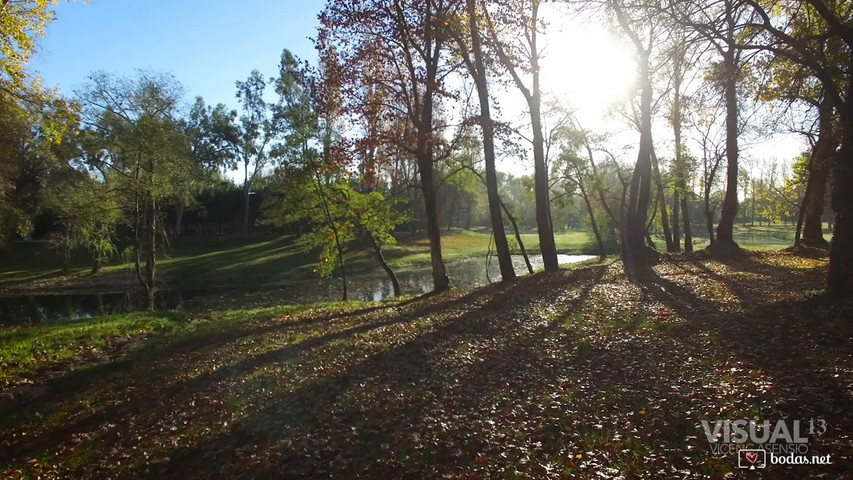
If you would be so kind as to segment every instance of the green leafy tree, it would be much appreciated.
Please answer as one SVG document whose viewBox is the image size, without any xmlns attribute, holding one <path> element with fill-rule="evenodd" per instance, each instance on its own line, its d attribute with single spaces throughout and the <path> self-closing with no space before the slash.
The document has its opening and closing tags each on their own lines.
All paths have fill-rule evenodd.
<svg viewBox="0 0 853 480">
<path fill-rule="evenodd" d="M 123 194 L 122 202 L 126 220 L 134 234 L 135 270 L 138 281 L 148 291 L 149 307 L 154 308 L 157 253 L 165 236 L 162 219 L 162 209 L 185 182 L 185 177 L 192 169 L 188 155 L 187 138 L 182 131 L 179 112 L 183 88 L 172 76 L 141 71 L 136 77 L 122 78 L 99 73 L 91 75 L 89 85 L 79 94 L 87 123 L 94 126 L 95 137 L 100 144 L 94 149 L 104 153 L 92 158 L 93 167 L 120 183 L 117 187 Z"/>
<path fill-rule="evenodd" d="M 67 138 L 72 138 L 76 129 L 78 104 L 57 97 L 51 104 L 18 102 L 13 99 L 0 99 L 0 154 L 3 159 L 0 163 L 0 239 L 13 236 L 26 237 L 32 233 L 34 218 L 44 209 L 44 192 L 49 183 L 49 176 L 63 165 L 56 155 L 57 150 L 62 148 L 61 139 L 56 137 L 57 131 L 65 132 Z"/>
<path fill-rule="evenodd" d="M 46 196 L 48 206 L 56 218 L 56 230 L 51 234 L 50 245 L 62 252 L 63 264 L 63 271 L 68 272 L 70 254 L 75 247 L 82 246 L 91 252 L 93 260 L 92 274 L 98 273 L 105 259 L 116 252 L 114 238 L 117 224 L 120 217 L 120 211 L 115 193 L 106 182 L 95 179 L 87 172 L 70 168 L 62 174 L 54 176 Z"/>
<path fill-rule="evenodd" d="M 267 89 L 267 81 L 258 70 L 253 70 L 245 81 L 236 82 L 237 91 L 236 95 L 241 107 L 241 114 L 234 110 L 228 111 L 222 104 L 210 111 L 210 126 L 214 134 L 215 144 L 222 144 L 226 146 L 231 156 L 230 165 L 233 169 L 242 166 L 243 179 L 242 184 L 244 210 L 242 230 L 244 235 L 248 234 L 250 219 L 250 204 L 252 189 L 256 181 L 263 172 L 274 160 L 274 152 L 283 127 L 279 109 L 272 103 L 267 102 L 264 97 Z"/>
<path fill-rule="evenodd" d="M 461 5 L 455 2 L 405 2 L 397 0 L 371 0 L 363 2 L 330 1 L 320 16 L 321 24 L 320 41 L 337 49 L 344 74 L 344 102 L 351 112 L 363 107 L 363 96 L 348 92 L 359 91 L 366 81 L 381 91 L 372 97 L 379 100 L 385 117 L 382 124 L 390 130 L 384 134 L 395 147 L 415 159 L 419 178 L 430 249 L 434 291 L 439 292 L 448 289 L 450 285 L 442 255 L 438 205 L 436 163 L 450 155 L 444 146 L 440 108 L 442 99 L 448 97 L 447 79 L 456 69 L 457 63 L 447 61 L 453 26 L 451 21 L 459 12 Z M 367 61 L 380 66 L 369 71 L 378 73 L 368 78 L 360 74 Z"/>
<path fill-rule="evenodd" d="M 174 195 L 169 201 L 173 204 L 175 223 L 172 230 L 175 236 L 181 236 L 183 217 L 186 210 L 196 206 L 198 195 L 206 188 L 211 186 L 216 182 L 221 171 L 233 158 L 228 144 L 222 136 L 215 122 L 224 118 L 224 106 L 220 104 L 215 109 L 207 106 L 201 97 L 197 97 L 185 119 L 181 119 L 181 129 L 185 137 L 186 153 L 190 167 L 186 174 L 176 178 L 179 183 L 174 190 Z"/>
<path fill-rule="evenodd" d="M 385 259 L 383 251 L 384 247 L 396 244 L 396 239 L 392 233 L 396 227 L 406 221 L 406 216 L 397 210 L 380 192 L 374 191 L 363 193 L 357 191 L 347 186 L 344 191 L 348 200 L 350 218 L 364 233 L 370 242 L 378 261 L 392 283 L 394 295 L 401 296 L 401 290 L 398 278 Z"/>
<path fill-rule="evenodd" d="M 360 193 L 351 187 L 342 163 L 336 155 L 339 141 L 336 125 L 338 114 L 336 96 L 329 91 L 334 89 L 334 78 L 328 78 L 329 63 L 319 72 L 312 72 L 288 51 L 282 53 L 279 77 L 276 81 L 276 91 L 280 96 L 278 114 L 287 128 L 285 138 L 275 153 L 288 161 L 277 169 L 273 178 L 273 196 L 268 205 L 267 221 L 279 224 L 307 222 L 312 230 L 303 238 L 311 247 L 319 249 L 320 255 L 318 271 L 325 276 L 331 275 L 337 267 L 341 273 L 343 286 L 343 299 L 347 301 L 347 288 L 345 255 L 348 243 L 360 232 L 368 237 L 379 261 L 393 283 L 395 295 L 400 295 L 399 281 L 384 258 L 381 248 L 394 242 L 391 231 L 404 220 L 379 192 Z"/>
<path fill-rule="evenodd" d="M 33 86 L 38 87 L 38 82 L 31 86 L 34 80 L 26 70 L 27 64 L 36 50 L 37 40 L 45 35 L 46 26 L 54 19 L 54 12 L 53 7 L 57 4 L 57 0 L 5 0 L 0 5 L 0 96 L 7 101 L 9 96 L 28 99 L 36 90 L 31 90 Z"/>
</svg>

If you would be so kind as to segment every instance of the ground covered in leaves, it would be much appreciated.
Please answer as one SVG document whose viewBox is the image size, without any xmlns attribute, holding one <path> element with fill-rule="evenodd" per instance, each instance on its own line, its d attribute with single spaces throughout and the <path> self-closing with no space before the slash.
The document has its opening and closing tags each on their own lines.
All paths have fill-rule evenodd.
<svg viewBox="0 0 853 480">
<path fill-rule="evenodd" d="M 779 252 L 743 252 L 720 258 L 704 254 L 670 257 L 632 283 L 615 262 L 523 278 L 513 283 L 379 305 L 331 305 L 319 308 L 232 314 L 186 319 L 190 326 L 104 342 L 90 360 L 48 364 L 41 369 L 24 369 L 0 389 L 0 477 L 23 478 L 356 478 L 853 478 L 853 325 L 850 305 L 820 297 L 826 261 Z M 734 456 L 714 457 L 699 422 L 743 418 L 767 420 L 824 419 L 827 432 L 809 436 L 809 454 L 832 455 L 832 466 L 769 466 L 758 475 L 737 468 Z"/>
</svg>

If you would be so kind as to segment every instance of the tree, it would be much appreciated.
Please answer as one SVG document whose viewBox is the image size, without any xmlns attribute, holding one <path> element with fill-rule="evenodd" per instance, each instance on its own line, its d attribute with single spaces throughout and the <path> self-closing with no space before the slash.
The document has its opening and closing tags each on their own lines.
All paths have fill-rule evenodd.
<svg viewBox="0 0 853 480">
<path fill-rule="evenodd" d="M 310 248 L 319 250 L 319 259 L 317 271 L 323 277 L 331 276 L 337 268 L 342 274 L 342 301 L 348 301 L 348 295 L 345 256 L 348 243 L 355 238 L 355 228 L 346 196 L 346 183 L 331 176 L 323 176 L 315 164 L 308 162 L 297 165 L 278 167 L 273 176 L 273 196 L 266 206 L 265 221 L 278 225 L 284 225 L 296 222 L 307 222 L 309 230 L 300 237 L 300 241 Z M 306 156 L 315 155 L 317 151 L 305 151 Z"/>
<path fill-rule="evenodd" d="M 738 86 L 743 74 L 744 64 L 742 42 L 749 37 L 749 32 L 742 28 L 743 24 L 752 20 L 752 13 L 743 3 L 732 0 L 722 0 L 708 3 L 692 2 L 672 2 L 663 11 L 680 24 L 688 27 L 707 41 L 708 45 L 719 55 L 719 61 L 711 63 L 709 78 L 722 94 L 725 107 L 725 127 L 726 187 L 715 241 L 712 245 L 724 247 L 738 247 L 733 238 L 733 227 L 738 208 L 738 168 L 739 150 L 738 139 L 740 132 Z"/>
<path fill-rule="evenodd" d="M 673 250 L 680 251 L 682 229 L 684 237 L 684 250 L 688 252 L 692 251 L 692 232 L 688 199 L 692 193 L 689 185 L 693 167 L 692 158 L 683 140 L 683 132 L 685 124 L 685 108 L 689 106 L 689 97 L 686 92 L 688 87 L 688 75 L 691 70 L 695 70 L 698 62 L 698 43 L 689 33 L 688 29 L 682 26 L 675 25 L 670 39 L 669 58 L 671 91 L 672 90 L 668 119 L 673 131 L 674 145 L 674 160 L 671 171 L 674 182 L 672 193 L 672 226 Z"/>
<path fill-rule="evenodd" d="M 405 221 L 406 217 L 393 208 L 391 202 L 379 192 L 373 191 L 366 193 L 362 193 L 352 189 L 345 190 L 352 221 L 362 230 L 369 240 L 378 261 L 392 283 L 394 297 L 402 295 L 399 281 L 395 273 L 386 260 L 383 251 L 383 247 L 396 244 L 396 240 L 392 233 L 396 227 Z"/>
<path fill-rule="evenodd" d="M 684 120 L 689 134 L 688 138 L 701 155 L 700 166 L 701 170 L 700 174 L 701 196 L 706 227 L 710 244 L 714 245 L 716 241 L 714 225 L 717 211 L 721 200 L 718 186 L 720 182 L 718 174 L 725 156 L 726 135 L 724 110 L 726 106 L 718 101 L 720 95 L 711 88 L 706 87 L 696 91 L 689 101 Z"/>
<path fill-rule="evenodd" d="M 124 193 L 123 203 L 129 217 L 129 223 L 134 234 L 135 270 L 138 281 L 147 291 L 150 309 L 155 307 L 157 253 L 164 234 L 161 211 L 167 199 L 174 196 L 184 176 L 190 169 L 186 139 L 181 130 L 179 111 L 183 88 L 172 76 L 140 71 L 135 78 L 120 78 L 97 72 L 91 76 L 89 85 L 78 95 L 83 106 L 84 121 L 93 128 L 100 144 L 98 149 L 106 154 L 92 158 L 93 167 L 120 182 L 119 189 Z"/>
<path fill-rule="evenodd" d="M 813 147 L 805 162 L 798 164 L 804 168 L 795 173 L 798 184 L 805 185 L 805 194 L 799 209 L 795 243 L 825 249 L 829 249 L 829 244 L 823 237 L 822 218 L 824 210 L 829 177 L 834 155 L 840 144 L 839 124 L 832 98 L 825 94 L 823 86 L 810 69 L 786 57 L 764 53 L 759 57 L 760 61 L 757 67 L 766 72 L 766 78 L 760 85 L 756 96 L 761 100 L 781 105 L 783 113 L 796 112 L 793 116 L 801 124 L 790 127 L 791 131 L 804 135 Z M 835 57 L 838 63 L 843 62 L 843 43 L 837 37 L 824 43 L 823 50 L 828 57 Z M 813 27 L 807 16 L 797 15 L 789 27 L 803 34 Z"/>
<path fill-rule="evenodd" d="M 0 239 L 16 236 L 25 237 L 32 233 L 34 216 L 39 210 L 39 201 L 46 182 L 48 167 L 45 156 L 40 154 L 45 151 L 45 144 L 39 137 L 33 115 L 18 115 L 22 106 L 4 98 L 0 103 L 0 154 L 4 160 L 0 164 Z"/>
<path fill-rule="evenodd" d="M 258 177 L 273 159 L 271 153 L 281 132 L 281 118 L 275 105 L 265 101 L 264 96 L 267 84 L 262 74 L 257 70 L 253 70 L 246 81 L 236 81 L 237 92 L 236 96 L 241 106 L 242 114 L 238 117 L 237 111 L 227 111 L 224 106 L 217 106 L 211 113 L 211 123 L 217 139 L 215 143 L 221 142 L 227 145 L 231 152 L 233 161 L 232 168 L 242 163 L 243 177 L 242 187 L 243 197 L 243 219 L 242 232 L 244 236 L 248 234 L 250 219 L 250 203 L 253 185 Z"/>
<path fill-rule="evenodd" d="M 753 0 L 745 0 L 744 4 L 751 8 L 757 18 L 747 25 L 763 38 L 748 44 L 744 43 L 743 48 L 766 51 L 789 60 L 810 70 L 820 83 L 825 95 L 832 101 L 840 122 L 841 140 L 838 152 L 832 164 L 833 183 L 832 206 L 836 214 L 827 279 L 827 292 L 833 296 L 848 296 L 853 295 L 853 233 L 853 189 L 846 188 L 853 180 L 853 84 L 850 77 L 850 67 L 853 63 L 853 7 L 849 2 L 828 3 L 823 0 L 809 0 L 781 4 L 779 8 L 771 11 Z M 835 42 L 842 48 L 825 48 Z"/>
<path fill-rule="evenodd" d="M 344 163 L 336 155 L 340 141 L 337 129 L 338 110 L 336 67 L 335 58 L 323 57 L 323 68 L 316 72 L 301 63 L 286 49 L 282 54 L 279 77 L 275 80 L 276 91 L 280 96 L 277 113 L 286 129 L 284 140 L 277 148 L 276 155 L 287 159 L 287 165 L 278 169 L 275 176 L 276 194 L 268 205 L 274 209 L 268 215 L 269 221 L 278 224 L 308 220 L 312 230 L 304 237 L 311 247 L 320 249 L 319 272 L 325 276 L 332 275 L 336 265 L 342 274 L 343 300 L 347 300 L 347 284 L 345 254 L 349 242 L 354 239 L 359 229 L 369 239 L 378 260 L 392 282 L 395 295 L 401 295 L 399 281 L 384 257 L 382 247 L 395 241 L 390 232 L 405 219 L 394 211 L 381 193 L 373 191 L 364 194 L 357 191 L 349 185 Z"/>
<path fill-rule="evenodd" d="M 522 94 L 528 106 L 531 121 L 534 170 L 536 217 L 537 228 L 545 271 L 555 271 L 559 269 L 550 211 L 548 172 L 545 155 L 545 139 L 542 124 L 542 100 L 540 82 L 540 59 L 541 53 L 537 37 L 544 27 L 539 16 L 541 0 L 508 0 L 494 3 L 495 14 L 485 10 L 490 41 L 501 64 L 509 73 L 515 86 Z M 530 79 L 529 87 L 522 78 L 524 74 L 529 75 Z M 500 35 L 498 31 L 499 26 L 502 30 Z"/>
<path fill-rule="evenodd" d="M 27 72 L 26 67 L 35 51 L 37 39 L 44 36 L 46 27 L 54 18 L 54 6 L 57 0 L 38 0 L 34 1 L 6 0 L 0 6 L 0 97 L 7 102 L 10 96 L 20 99 L 33 100 L 33 94 L 39 94 L 38 82 L 33 80 Z"/>
<path fill-rule="evenodd" d="M 736 48 L 735 41 L 736 20 L 738 13 L 733 1 L 724 0 L 724 20 L 721 37 L 722 43 L 713 43 L 718 49 L 722 59 L 720 66 L 718 80 L 721 84 L 724 92 L 726 121 L 726 145 L 727 171 L 726 191 L 721 210 L 721 215 L 717 230 L 717 243 L 727 246 L 737 246 L 733 239 L 733 226 L 738 207 L 737 194 L 738 162 L 739 151 L 738 142 L 739 129 L 738 124 L 738 104 L 737 87 L 739 75 L 741 50 Z"/>
<path fill-rule="evenodd" d="M 169 200 L 173 203 L 175 224 L 172 231 L 175 236 L 180 236 L 182 232 L 183 217 L 186 210 L 194 205 L 197 196 L 205 186 L 210 184 L 218 173 L 226 166 L 231 158 L 229 145 L 219 133 L 214 122 L 216 118 L 225 118 L 223 111 L 225 106 L 218 105 L 216 110 L 206 105 L 202 97 L 197 97 L 185 119 L 181 119 L 181 129 L 186 139 L 187 153 L 190 170 L 180 177 L 182 184 L 176 186 L 174 197 Z"/>
<path fill-rule="evenodd" d="M 466 10 L 470 40 L 470 49 L 473 56 L 468 54 L 469 45 L 463 40 L 461 33 L 455 36 L 460 52 L 473 79 L 477 90 L 480 112 L 478 119 L 482 132 L 485 172 L 485 182 L 487 191 L 490 219 L 501 275 L 504 281 L 513 280 L 516 276 L 505 231 L 501 211 L 501 201 L 499 196 L 495 163 L 495 153 L 494 126 L 490 111 L 489 88 L 484 57 L 483 41 L 480 31 L 479 18 L 480 14 L 476 0 L 466 0 Z"/>
<path fill-rule="evenodd" d="M 60 151 L 68 151 L 67 147 L 62 145 L 65 140 L 72 138 L 79 121 L 79 104 L 56 96 L 49 102 L 28 102 L 15 98 L 5 97 L 0 99 L 0 154 L 4 160 L 0 164 L 0 240 L 10 236 L 27 237 L 32 233 L 34 219 L 45 209 L 44 194 L 50 183 L 50 176 L 58 169 L 62 169 L 62 160 L 56 154 Z"/>
<path fill-rule="evenodd" d="M 384 103 L 378 106 L 388 117 L 384 123 L 400 135 L 395 143 L 416 160 L 423 198 L 430 249 L 434 291 L 439 292 L 448 289 L 450 284 L 442 256 L 435 167 L 436 162 L 449 156 L 451 148 L 443 147 L 437 107 L 441 96 L 449 94 L 444 86 L 447 76 L 456 69 L 456 64 L 447 60 L 451 21 L 460 12 L 458 3 L 448 0 L 429 0 L 425 2 L 406 2 L 399 0 L 371 0 L 363 2 L 330 1 L 320 17 L 322 27 L 318 40 L 322 45 L 333 44 L 338 48 L 344 72 L 345 91 L 359 90 L 365 80 L 384 93 L 375 97 Z M 346 100 L 349 112 L 365 107 L 362 96 L 351 94 Z M 375 77 L 367 79 L 359 73 L 366 61 L 378 66 Z"/>
<path fill-rule="evenodd" d="M 552 168 L 556 169 L 560 174 L 555 176 L 567 184 L 569 193 L 577 192 L 584 204 L 588 216 L 588 220 L 598 247 L 599 257 L 603 261 L 606 257 L 606 252 L 603 237 L 600 231 L 594 208 L 588 191 L 589 167 L 586 160 L 577 153 L 581 143 L 576 141 L 574 145 L 562 147 L 557 160 Z"/>
<path fill-rule="evenodd" d="M 84 245 L 91 253 L 93 261 L 92 274 L 99 273 L 104 260 L 116 251 L 114 241 L 115 231 L 120 215 L 120 211 L 114 190 L 103 180 L 98 180 L 90 176 L 89 172 L 77 170 L 69 167 L 65 171 L 53 176 L 46 197 L 47 204 L 56 219 L 57 230 L 52 233 L 50 244 L 61 251 L 63 260 L 63 272 L 68 273 L 70 255 L 73 248 Z"/>
<path fill-rule="evenodd" d="M 626 7 L 620 0 L 609 0 L 608 5 L 613 12 L 622 31 L 630 40 L 636 50 L 638 58 L 638 79 L 640 86 L 640 102 L 639 115 L 640 139 L 636 164 L 631 179 L 622 235 L 623 259 L 627 273 L 633 274 L 637 268 L 648 262 L 654 255 L 644 244 L 652 178 L 652 158 L 654 149 L 652 135 L 652 105 L 651 58 L 659 25 L 654 20 L 644 17 L 648 13 L 640 10 L 636 18 L 630 17 Z M 645 40 L 638 34 L 639 29 L 648 30 L 647 36 Z"/>
</svg>

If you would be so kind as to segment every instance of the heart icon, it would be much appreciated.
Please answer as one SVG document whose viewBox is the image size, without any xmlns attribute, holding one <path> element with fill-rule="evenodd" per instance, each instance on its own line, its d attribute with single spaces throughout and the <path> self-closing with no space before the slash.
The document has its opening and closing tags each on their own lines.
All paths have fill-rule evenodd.
<svg viewBox="0 0 853 480">
<path fill-rule="evenodd" d="M 753 464 L 758 460 L 758 456 L 757 452 L 746 452 L 745 455 L 746 460 Z"/>
</svg>

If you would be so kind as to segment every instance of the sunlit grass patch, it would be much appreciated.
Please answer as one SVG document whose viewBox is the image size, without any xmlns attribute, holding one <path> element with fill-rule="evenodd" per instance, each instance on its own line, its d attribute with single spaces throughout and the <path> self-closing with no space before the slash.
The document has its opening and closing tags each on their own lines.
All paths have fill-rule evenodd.
<svg viewBox="0 0 853 480">
<path fill-rule="evenodd" d="M 146 335 L 174 330 L 187 322 L 187 316 L 172 312 L 161 313 L 134 313 L 65 322 L 60 324 L 53 324 L 13 327 L 0 329 L 0 382 L 7 383 L 14 382 L 33 374 L 41 368 L 75 358 L 79 360 L 96 358 L 102 354 L 101 350 L 112 345 L 115 339 L 119 337 Z"/>
</svg>

